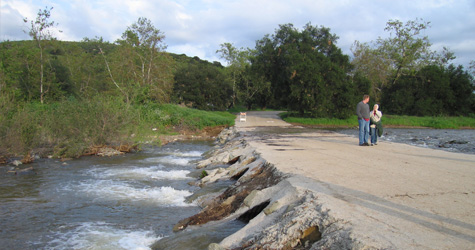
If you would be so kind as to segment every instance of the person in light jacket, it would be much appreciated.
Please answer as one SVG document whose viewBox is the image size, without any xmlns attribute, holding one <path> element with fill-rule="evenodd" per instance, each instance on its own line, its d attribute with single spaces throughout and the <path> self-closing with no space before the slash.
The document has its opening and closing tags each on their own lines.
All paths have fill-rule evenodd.
<svg viewBox="0 0 475 250">
<path fill-rule="evenodd" d="M 376 145 L 377 145 L 377 138 L 382 135 L 382 124 L 381 122 L 382 112 L 378 110 L 379 106 L 378 104 L 375 104 L 372 111 L 370 113 L 370 126 L 371 142 L 371 146 Z"/>
</svg>

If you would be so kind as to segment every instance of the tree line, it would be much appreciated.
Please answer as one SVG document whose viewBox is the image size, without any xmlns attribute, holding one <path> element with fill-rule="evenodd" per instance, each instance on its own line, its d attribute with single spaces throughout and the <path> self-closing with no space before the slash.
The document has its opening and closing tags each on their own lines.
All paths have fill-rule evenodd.
<svg viewBox="0 0 475 250">
<path fill-rule="evenodd" d="M 290 24 L 280 25 L 274 34 L 265 36 L 257 41 L 254 49 L 237 49 L 230 43 L 224 43 L 218 51 L 229 64 L 228 70 L 237 84 L 237 97 L 250 109 L 254 107 L 274 107 L 286 109 L 298 116 L 346 118 L 354 114 L 354 104 L 361 100 L 363 94 L 371 94 L 371 104 L 378 103 L 385 113 L 404 115 L 429 116 L 466 116 L 475 114 L 475 90 L 474 79 L 475 61 L 471 61 L 470 72 L 461 65 L 457 66 L 450 63 L 456 57 L 446 46 L 439 52 L 431 50 L 431 44 L 427 36 L 421 36 L 424 30 L 430 28 L 430 23 L 417 19 L 403 23 L 397 19 L 388 21 L 385 30 L 392 34 L 387 38 L 380 38 L 376 41 L 364 43 L 356 41 L 352 47 L 353 56 L 344 55 L 337 46 L 338 36 L 331 33 L 329 28 L 307 25 L 299 29 Z"/>
<path fill-rule="evenodd" d="M 66 42 L 56 40 L 50 30 L 56 24 L 50 20 L 52 9 L 39 10 L 36 20 L 25 20 L 31 40 L 18 42 L 4 41 L 0 43 L 0 88 L 2 102 L 25 103 L 30 102 L 51 103 L 72 98 L 84 100 L 110 96 L 122 98 L 125 103 L 133 104 L 162 103 L 174 103 L 205 110 L 225 110 L 242 104 L 246 109 L 263 108 L 272 108 L 289 110 L 300 116 L 346 118 L 353 115 L 355 105 L 365 93 L 371 94 L 372 102 L 378 103 L 386 113 L 413 115 L 471 115 L 475 110 L 474 77 L 461 66 L 449 64 L 455 55 L 446 48 L 440 52 L 432 51 L 429 39 L 421 34 L 431 24 L 418 19 L 404 23 L 397 20 L 388 21 L 386 29 L 392 36 L 367 43 L 356 41 L 352 48 L 353 56 L 345 55 L 337 45 L 339 37 L 326 27 L 307 24 L 300 29 L 291 24 L 279 25 L 274 34 L 267 34 L 257 41 L 255 48 L 235 48 L 232 43 L 225 43 L 216 51 L 227 63 L 226 68 L 218 62 L 208 62 L 196 57 L 166 53 L 165 35 L 146 18 L 141 17 L 124 31 L 120 39 L 112 43 L 105 41 L 100 37 L 85 38 L 80 42 Z"/>
</svg>

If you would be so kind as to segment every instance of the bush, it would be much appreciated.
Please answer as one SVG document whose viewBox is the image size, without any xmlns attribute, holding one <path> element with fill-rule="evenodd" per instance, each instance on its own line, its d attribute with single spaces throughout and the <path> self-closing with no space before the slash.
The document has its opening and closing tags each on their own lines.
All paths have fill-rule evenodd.
<svg viewBox="0 0 475 250">
<path fill-rule="evenodd" d="M 209 112 L 181 107 L 176 105 L 167 104 L 163 105 L 152 103 L 141 105 L 131 105 L 124 102 L 121 98 L 111 97 L 96 97 L 89 100 L 80 100 L 73 98 L 59 102 L 50 104 L 30 103 L 18 108 L 8 108 L 0 110 L 0 133 L 2 141 L 0 152 L 6 152 L 13 155 L 25 154 L 42 148 L 58 157 L 78 157 L 82 155 L 85 149 L 95 145 L 112 145 L 127 144 L 131 145 L 147 141 L 151 142 L 158 141 L 158 133 L 169 133 L 172 129 L 179 130 L 199 130 L 209 126 L 228 125 L 233 125 L 235 116 L 225 112 Z M 156 127 L 158 132 L 151 129 Z"/>
</svg>

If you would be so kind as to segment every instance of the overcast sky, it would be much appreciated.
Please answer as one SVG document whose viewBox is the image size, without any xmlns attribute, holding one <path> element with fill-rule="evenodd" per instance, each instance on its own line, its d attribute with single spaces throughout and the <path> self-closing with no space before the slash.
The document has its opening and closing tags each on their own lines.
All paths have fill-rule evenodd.
<svg viewBox="0 0 475 250">
<path fill-rule="evenodd" d="M 22 31 L 28 29 L 22 18 L 35 19 L 39 9 L 53 7 L 50 20 L 55 21 L 63 32 L 54 34 L 59 39 L 65 41 L 79 41 L 85 38 L 103 37 L 107 41 L 113 42 L 120 37 L 123 32 L 140 17 L 145 17 L 152 21 L 155 27 L 164 33 L 168 52 L 196 56 L 209 61 L 222 61 L 216 53 L 222 43 L 228 42 L 239 48 L 254 48 L 256 40 L 263 38 L 267 34 L 273 34 L 280 24 L 292 23 L 296 28 L 301 28 L 309 22 L 314 25 L 330 28 L 332 33 L 340 37 L 336 45 L 341 48 L 345 54 L 352 55 L 350 49 L 355 40 L 362 42 L 374 41 L 379 37 L 386 38 L 390 35 L 384 29 L 388 20 L 397 20 L 404 22 L 418 18 L 431 22 L 431 27 L 423 34 L 428 36 L 433 46 L 433 50 L 441 51 L 444 45 L 454 52 L 457 59 L 453 62 L 467 67 L 469 62 L 475 59 L 475 0 L 469 0 L 99 0 L 95 1 L 81 0 L 0 0 L 1 7 L 0 20 L 0 41 L 11 40 L 24 40 L 30 38 Z"/>
</svg>

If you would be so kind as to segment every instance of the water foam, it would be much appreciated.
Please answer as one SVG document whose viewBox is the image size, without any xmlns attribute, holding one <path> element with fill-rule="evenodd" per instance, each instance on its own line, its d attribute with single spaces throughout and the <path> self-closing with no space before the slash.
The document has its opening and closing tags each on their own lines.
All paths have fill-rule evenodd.
<svg viewBox="0 0 475 250">
<path fill-rule="evenodd" d="M 177 190 L 169 186 L 157 187 L 135 187 L 130 184 L 124 182 L 113 180 L 87 180 L 75 185 L 71 184 L 63 189 L 66 190 L 77 190 L 75 195 L 82 194 L 95 200 L 119 201 L 135 203 L 145 203 L 163 206 L 193 206 L 195 205 L 185 202 L 185 197 L 192 195 L 191 191 L 184 190 Z"/>
<path fill-rule="evenodd" d="M 49 243 L 48 249 L 127 249 L 140 250 L 151 249 L 150 246 L 162 237 L 154 235 L 153 231 L 141 230 L 133 230 L 119 229 L 111 224 L 103 222 L 86 222 L 78 224 L 60 227 L 58 230 L 66 232 L 55 232 L 54 240 Z"/>
<path fill-rule="evenodd" d="M 125 179 L 137 179 L 141 180 L 152 179 L 157 179 L 159 180 L 164 179 L 179 180 L 192 179 L 187 176 L 191 171 L 183 170 L 166 171 L 160 170 L 164 167 L 160 166 L 150 166 L 152 167 L 140 168 L 134 168 L 134 167 L 118 169 L 106 169 L 102 171 L 95 171 L 94 175 L 102 177 L 109 177 Z"/>
<path fill-rule="evenodd" d="M 148 158 L 145 161 L 154 163 L 169 164 L 177 165 L 182 166 L 186 166 L 191 164 L 189 163 L 193 160 L 196 160 L 197 158 L 182 157 L 178 157 L 174 155 L 167 155 L 169 156 L 165 156 Z"/>
<path fill-rule="evenodd" d="M 183 157 L 201 157 L 203 153 L 204 152 L 196 151 L 190 151 L 186 152 L 176 152 L 172 154 L 178 156 Z"/>
</svg>

